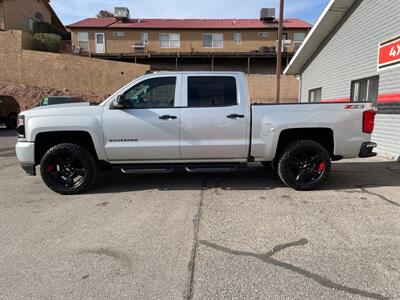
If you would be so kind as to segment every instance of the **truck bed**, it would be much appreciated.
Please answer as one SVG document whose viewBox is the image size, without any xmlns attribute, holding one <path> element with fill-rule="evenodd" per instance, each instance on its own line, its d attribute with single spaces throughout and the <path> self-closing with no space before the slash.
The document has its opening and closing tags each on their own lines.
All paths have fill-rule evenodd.
<svg viewBox="0 0 400 300">
<path fill-rule="evenodd" d="M 345 158 L 356 157 L 362 144 L 370 135 L 362 132 L 362 126 L 363 112 L 373 108 L 372 103 L 356 103 L 352 102 L 334 103 L 324 102 L 326 103 L 293 103 L 271 104 L 251 104 L 252 121 L 251 128 L 251 147 L 250 154 L 256 161 L 273 159 L 278 145 L 278 141 L 281 134 L 286 134 L 291 131 L 294 134 L 301 134 L 301 130 L 313 128 L 317 131 L 325 128 L 324 134 L 332 134 L 335 142 L 333 146 L 333 155 Z"/>
</svg>

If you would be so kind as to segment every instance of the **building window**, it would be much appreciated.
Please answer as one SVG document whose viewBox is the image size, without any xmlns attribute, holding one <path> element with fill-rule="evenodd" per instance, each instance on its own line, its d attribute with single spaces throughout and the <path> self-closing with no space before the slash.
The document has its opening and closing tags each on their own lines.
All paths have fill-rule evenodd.
<svg viewBox="0 0 400 300">
<path fill-rule="evenodd" d="M 140 35 L 140 40 L 142 44 L 147 45 L 149 43 L 148 34 L 147 32 L 141 32 Z"/>
<path fill-rule="evenodd" d="M 113 32 L 113 36 L 118 37 L 124 37 L 125 36 L 125 32 Z"/>
<path fill-rule="evenodd" d="M 34 20 L 33 18 L 28 18 L 28 28 L 30 32 L 33 32 L 33 28 Z"/>
<path fill-rule="evenodd" d="M 299 32 L 301 33 L 294 33 L 293 39 L 294 49 L 295 51 L 299 49 L 305 38 L 305 33 L 303 32 Z"/>
<path fill-rule="evenodd" d="M 226 106 L 231 106 L 237 104 L 237 98 L 236 81 L 234 77 L 222 76 L 194 76 L 188 78 L 188 107 L 203 107 Z"/>
<path fill-rule="evenodd" d="M 35 21 L 40 22 L 42 22 L 44 20 L 43 17 L 42 13 L 40 12 L 36 12 L 35 15 Z"/>
<path fill-rule="evenodd" d="M 78 45 L 81 49 L 85 50 L 89 50 L 89 39 L 88 32 L 79 32 L 77 33 L 78 39 Z"/>
<path fill-rule="evenodd" d="M 258 37 L 263 38 L 269 38 L 269 32 L 258 32 Z"/>
<path fill-rule="evenodd" d="M 321 102 L 322 94 L 322 88 L 318 88 L 310 90 L 309 91 L 309 102 Z"/>
<path fill-rule="evenodd" d="M 240 33 L 234 33 L 234 41 L 236 45 L 241 45 L 242 43 L 242 34 Z"/>
<path fill-rule="evenodd" d="M 351 101 L 354 102 L 373 102 L 375 106 L 377 105 L 377 101 L 379 88 L 379 76 L 373 76 L 375 77 L 371 77 L 358 80 L 352 81 L 351 86 Z"/>
<path fill-rule="evenodd" d="M 161 33 L 160 36 L 160 47 L 163 48 L 180 48 L 180 34 L 176 33 Z"/>
<path fill-rule="evenodd" d="M 205 33 L 204 35 L 203 33 L 203 47 L 206 48 L 223 48 L 223 34 L 221 33 L 212 33 L 214 34 L 209 33 Z"/>
</svg>

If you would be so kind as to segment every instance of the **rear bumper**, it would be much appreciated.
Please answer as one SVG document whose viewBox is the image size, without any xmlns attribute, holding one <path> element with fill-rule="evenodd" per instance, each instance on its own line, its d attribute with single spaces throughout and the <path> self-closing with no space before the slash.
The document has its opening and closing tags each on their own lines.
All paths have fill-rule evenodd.
<svg viewBox="0 0 400 300">
<path fill-rule="evenodd" d="M 377 154 L 376 152 L 372 152 L 373 148 L 377 147 L 377 144 L 373 142 L 367 142 L 363 143 L 360 150 L 359 157 L 363 157 L 363 158 L 376 156 Z"/>
</svg>

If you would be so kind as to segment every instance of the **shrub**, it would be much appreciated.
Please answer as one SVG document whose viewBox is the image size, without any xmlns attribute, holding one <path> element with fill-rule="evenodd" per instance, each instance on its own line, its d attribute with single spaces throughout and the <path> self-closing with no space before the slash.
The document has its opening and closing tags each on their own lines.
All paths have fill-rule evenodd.
<svg viewBox="0 0 400 300">
<path fill-rule="evenodd" d="M 41 21 L 35 21 L 33 24 L 33 30 L 34 34 L 43 33 L 48 33 L 55 34 L 60 36 L 62 40 L 69 40 L 71 39 L 71 35 L 70 32 L 65 32 L 59 29 L 53 25 L 47 22 Z"/>
<path fill-rule="evenodd" d="M 60 52 L 60 44 L 61 38 L 60 36 L 56 34 L 46 33 L 38 33 L 34 35 L 35 41 L 35 50 L 50 52 L 54 52 L 56 53 Z"/>
</svg>

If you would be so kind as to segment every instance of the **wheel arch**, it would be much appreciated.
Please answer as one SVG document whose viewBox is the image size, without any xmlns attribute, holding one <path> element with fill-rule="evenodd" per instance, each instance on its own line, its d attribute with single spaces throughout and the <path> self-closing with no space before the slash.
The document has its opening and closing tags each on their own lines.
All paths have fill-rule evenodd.
<svg viewBox="0 0 400 300">
<path fill-rule="evenodd" d="M 35 164 L 39 164 L 44 154 L 52 147 L 58 144 L 65 143 L 70 143 L 77 144 L 85 148 L 92 154 L 96 161 L 99 161 L 99 156 L 96 150 L 94 142 L 92 137 L 89 132 L 85 131 L 52 131 L 48 132 L 41 132 L 36 135 L 35 140 Z"/>
<path fill-rule="evenodd" d="M 297 140 L 302 140 L 307 139 L 312 140 L 321 144 L 328 152 L 333 159 L 334 157 L 334 131 L 330 128 L 293 128 L 289 129 L 285 129 L 280 132 L 276 149 L 275 157 L 279 157 L 279 156 L 288 145 Z"/>
</svg>

